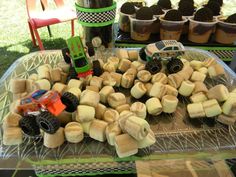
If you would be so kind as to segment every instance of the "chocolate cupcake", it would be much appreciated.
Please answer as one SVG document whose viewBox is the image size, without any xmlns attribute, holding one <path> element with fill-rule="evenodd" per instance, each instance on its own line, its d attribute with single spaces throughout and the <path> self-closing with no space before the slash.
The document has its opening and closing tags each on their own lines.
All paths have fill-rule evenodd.
<svg viewBox="0 0 236 177">
<path fill-rule="evenodd" d="M 147 7 L 141 7 L 138 11 L 137 9 L 136 16 L 134 17 L 130 17 L 131 23 L 131 38 L 138 41 L 145 41 L 149 39 L 151 33 L 151 29 L 152 25 L 155 20 L 154 16 L 153 18 L 153 13 L 151 8 Z"/>
<path fill-rule="evenodd" d="M 165 10 L 172 9 L 172 5 L 170 0 L 160 0 L 157 2 L 157 6 L 158 4 L 161 8 Z"/>
<path fill-rule="evenodd" d="M 195 13 L 194 17 L 190 17 L 189 19 L 190 23 L 189 28 L 188 40 L 193 42 L 196 43 L 207 43 L 214 29 L 216 22 L 216 18 L 213 17 L 213 13 L 209 8 L 205 7 L 200 9 Z"/>
<path fill-rule="evenodd" d="M 213 16 L 219 16 L 221 11 L 221 7 L 219 3 L 214 1 L 209 1 L 207 5 L 204 7 L 206 7 L 212 10 L 213 14 Z"/>
<path fill-rule="evenodd" d="M 158 5 L 153 5 L 150 7 L 152 10 L 153 14 L 156 19 L 153 23 L 152 28 L 152 33 L 153 33 L 155 34 L 160 32 L 160 22 L 159 17 L 164 14 L 164 12 L 160 6 Z"/>
<path fill-rule="evenodd" d="M 218 18 L 218 22 L 216 30 L 216 42 L 224 44 L 234 44 L 232 43 L 236 42 L 236 13 L 232 15 L 231 15 L 227 18 L 220 17 Z"/>
<path fill-rule="evenodd" d="M 170 10 L 164 15 L 166 16 L 161 16 L 160 19 L 161 24 L 160 29 L 160 36 L 161 40 L 179 40 L 183 29 L 184 23 L 187 21 L 186 18 L 182 17 L 182 15 L 180 11 L 176 10 Z"/>
<path fill-rule="evenodd" d="M 134 15 L 136 11 L 135 8 L 134 4 L 130 3 L 131 2 L 127 2 L 123 4 L 120 9 L 119 25 L 119 29 L 120 29 L 125 32 L 130 32 L 130 23 L 129 16 L 130 16 Z"/>
</svg>

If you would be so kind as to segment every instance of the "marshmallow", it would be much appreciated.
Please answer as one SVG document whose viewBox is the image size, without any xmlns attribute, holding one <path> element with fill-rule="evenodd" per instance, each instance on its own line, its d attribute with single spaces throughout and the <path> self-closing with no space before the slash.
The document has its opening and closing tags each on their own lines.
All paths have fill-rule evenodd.
<svg viewBox="0 0 236 177">
<path fill-rule="evenodd" d="M 149 99 L 148 99 L 145 104 L 146 104 L 146 106 L 147 110 L 150 115 L 158 115 L 162 113 L 162 106 L 159 99 L 154 97 Z"/>
<path fill-rule="evenodd" d="M 197 103 L 206 101 L 207 99 L 206 95 L 202 92 L 197 92 L 199 93 L 193 94 L 190 98 L 190 99 L 192 103 Z"/>
<path fill-rule="evenodd" d="M 100 90 L 102 87 L 103 79 L 99 77 L 95 76 L 94 75 L 90 81 L 90 86 L 95 86 L 99 88 Z"/>
<path fill-rule="evenodd" d="M 87 105 L 95 107 L 97 106 L 100 100 L 100 96 L 99 93 L 89 90 L 85 90 L 81 93 L 80 98 L 80 104 L 83 105 Z"/>
<path fill-rule="evenodd" d="M 145 70 L 140 70 L 142 71 L 138 71 L 137 75 L 138 79 L 142 82 L 148 82 L 152 77 L 151 73 L 149 71 Z"/>
<path fill-rule="evenodd" d="M 134 102 L 130 107 L 130 111 L 134 113 L 135 113 L 136 116 L 140 118 L 145 119 L 146 117 L 146 105 L 144 103 L 140 102 Z"/>
<path fill-rule="evenodd" d="M 94 119 L 95 117 L 95 108 L 90 106 L 84 105 L 79 105 L 77 108 L 77 115 L 76 120 L 79 122 L 88 122 Z"/>
<path fill-rule="evenodd" d="M 103 119 L 104 114 L 107 109 L 106 106 L 100 103 L 99 103 L 95 109 L 95 117 L 98 119 Z"/>
<path fill-rule="evenodd" d="M 15 94 L 22 93 L 26 91 L 26 80 L 24 79 L 11 79 L 10 82 L 10 91 Z"/>
<path fill-rule="evenodd" d="M 118 66 L 118 70 L 122 72 L 123 73 L 127 71 L 130 67 L 131 63 L 131 61 L 127 59 L 121 59 Z"/>
<path fill-rule="evenodd" d="M 60 127 L 54 134 L 51 134 L 44 132 L 44 139 L 43 137 L 44 142 L 44 146 L 46 146 L 48 148 L 56 148 L 60 146 L 64 143 L 65 139 L 64 134 L 64 128 Z"/>
<path fill-rule="evenodd" d="M 68 142 L 73 143 L 78 143 L 82 141 L 84 137 L 83 129 L 81 125 L 82 124 L 80 124 L 77 122 L 72 122 L 68 123 L 65 127 L 64 131 L 65 133 L 65 137 Z"/>
<path fill-rule="evenodd" d="M 61 80 L 61 69 L 59 68 L 55 68 L 50 71 L 51 81 L 54 82 L 60 82 Z"/>
<path fill-rule="evenodd" d="M 68 83 L 68 85 L 67 83 L 68 88 L 76 87 L 77 88 L 82 89 L 82 84 L 84 83 L 80 80 L 75 79 L 71 79 Z"/>
<path fill-rule="evenodd" d="M 166 88 L 164 84 L 163 86 L 163 84 L 159 82 L 155 82 L 152 87 L 149 94 L 151 97 L 156 97 L 160 99 L 161 98 L 166 94 Z"/>
<path fill-rule="evenodd" d="M 163 84 L 167 84 L 168 80 L 167 76 L 163 73 L 157 73 L 153 75 L 152 78 L 151 82 L 154 84 L 155 82 L 159 82 Z"/>
<path fill-rule="evenodd" d="M 89 136 L 94 139 L 98 141 L 102 142 L 106 141 L 106 136 L 105 131 L 108 124 L 107 122 L 100 120 L 96 120 L 96 119 L 92 121 L 90 125 Z"/>
<path fill-rule="evenodd" d="M 100 97 L 100 101 L 103 103 L 107 103 L 107 99 L 108 97 L 111 93 L 115 93 L 115 91 L 112 86 L 104 86 L 100 91 L 99 93 Z"/>
<path fill-rule="evenodd" d="M 205 117 L 205 111 L 204 111 L 202 103 L 191 103 L 193 104 L 188 104 L 187 106 L 187 110 L 190 117 L 192 118 L 196 118 Z"/>
<path fill-rule="evenodd" d="M 161 101 L 162 107 L 162 111 L 166 113 L 172 113 L 176 111 L 178 103 L 178 100 L 175 96 L 171 95 L 167 95 L 163 96 Z"/>
<path fill-rule="evenodd" d="M 111 123 L 112 123 L 118 120 L 119 118 L 119 114 L 116 110 L 109 108 L 110 109 L 106 109 L 106 111 L 105 111 L 103 116 L 103 120 L 110 124 Z"/>
<path fill-rule="evenodd" d="M 182 82 L 180 87 L 178 91 L 180 92 L 178 93 L 184 96 L 190 96 L 192 93 L 195 87 L 195 84 L 193 82 L 186 80 L 188 81 L 184 81 Z"/>
<path fill-rule="evenodd" d="M 215 86 L 211 88 L 210 88 L 207 94 L 207 97 L 210 99 L 215 99 L 220 102 L 222 102 L 228 99 L 229 97 L 229 93 L 227 87 L 226 87 L 222 84 L 220 84 Z"/>
<path fill-rule="evenodd" d="M 130 92 L 133 97 L 137 99 L 141 98 L 144 94 L 145 96 L 146 90 L 147 92 L 146 88 L 143 83 L 139 82 L 137 83 L 132 87 Z"/>
<path fill-rule="evenodd" d="M 126 98 L 124 94 L 119 92 L 115 92 L 117 93 L 113 93 L 109 94 L 109 95 L 107 99 L 109 105 L 113 108 L 115 108 L 121 105 L 126 104 Z"/>
<path fill-rule="evenodd" d="M 213 117 L 221 114 L 222 112 L 221 108 L 218 103 L 216 99 L 212 99 L 210 100 L 205 101 L 201 104 L 203 105 L 204 112 L 205 110 L 206 117 Z"/>
<path fill-rule="evenodd" d="M 23 137 L 21 128 L 15 127 L 7 127 L 9 128 L 5 128 L 3 132 L 3 141 L 2 141 L 4 145 L 18 145 L 22 143 L 23 141 Z"/>
<path fill-rule="evenodd" d="M 204 82 L 204 81 L 206 77 L 206 75 L 197 71 L 194 71 L 190 79 L 192 81 L 200 81 Z"/>
<path fill-rule="evenodd" d="M 110 145 L 114 146 L 115 142 L 114 143 L 115 139 L 116 136 L 121 134 L 122 132 L 120 126 L 119 128 L 119 124 L 116 120 L 116 122 L 114 122 L 108 125 L 106 128 L 105 132 L 107 141 Z"/>
</svg>

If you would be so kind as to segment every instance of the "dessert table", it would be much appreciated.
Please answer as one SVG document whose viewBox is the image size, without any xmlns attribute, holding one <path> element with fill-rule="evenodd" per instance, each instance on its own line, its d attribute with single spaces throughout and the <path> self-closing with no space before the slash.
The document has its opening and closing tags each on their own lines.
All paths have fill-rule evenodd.
<svg viewBox="0 0 236 177">
<path fill-rule="evenodd" d="M 148 119 L 154 132 L 157 140 L 154 145 L 144 149 L 140 149 L 137 155 L 125 158 L 118 158 L 113 147 L 105 143 L 100 143 L 87 137 L 81 143 L 75 144 L 66 143 L 59 147 L 54 149 L 50 149 L 43 146 L 42 141 L 42 137 L 34 138 L 25 137 L 22 144 L 15 146 L 5 146 L 2 142 L 2 131 L 0 131 L 0 165 L 1 169 L 34 169 L 38 176 L 51 176 L 58 175 L 62 176 L 75 175 L 81 176 L 86 175 L 113 174 L 125 174 L 136 173 L 141 176 L 150 173 L 146 171 L 148 166 L 152 169 L 152 173 L 162 173 L 164 169 L 168 169 L 172 163 L 178 165 L 172 170 L 179 170 L 191 166 L 190 164 L 196 164 L 195 170 L 208 170 L 222 163 L 222 159 L 227 159 L 235 156 L 236 140 L 236 126 L 225 126 L 219 123 L 203 122 L 184 122 L 182 118 L 184 117 L 181 107 L 175 115 L 167 118 L 156 126 L 156 121 L 152 119 Z M 9 90 L 9 82 L 11 78 L 26 78 L 31 74 L 41 65 L 46 63 L 54 67 L 58 62 L 62 60 L 62 56 L 61 51 L 57 50 L 51 51 L 42 51 L 29 54 L 17 60 L 7 71 L 0 80 L 0 111 L 1 123 L 3 118 L 9 110 L 9 107 L 12 101 L 12 96 Z M 222 61 L 215 55 L 202 50 L 187 48 L 187 50 L 194 59 L 201 59 L 202 57 L 209 56 L 216 58 L 218 63 L 224 67 L 226 71 L 231 84 L 235 86 L 236 78 L 236 74 Z M 162 168 L 154 165 L 154 164 L 162 164 Z M 216 82 L 224 82 L 224 80 L 220 80 Z"/>
</svg>

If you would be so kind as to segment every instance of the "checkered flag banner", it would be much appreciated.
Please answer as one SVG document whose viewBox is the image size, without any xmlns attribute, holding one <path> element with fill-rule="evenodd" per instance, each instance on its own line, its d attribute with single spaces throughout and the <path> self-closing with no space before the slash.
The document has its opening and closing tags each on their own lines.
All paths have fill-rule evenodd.
<svg viewBox="0 0 236 177">
<path fill-rule="evenodd" d="M 92 9 L 84 8 L 76 4 L 76 11 L 79 23 L 83 25 L 83 26 L 92 27 L 100 27 L 109 25 L 113 23 L 115 18 L 116 12 L 116 3 L 114 2 L 112 6 L 109 7 L 96 9 Z"/>
</svg>

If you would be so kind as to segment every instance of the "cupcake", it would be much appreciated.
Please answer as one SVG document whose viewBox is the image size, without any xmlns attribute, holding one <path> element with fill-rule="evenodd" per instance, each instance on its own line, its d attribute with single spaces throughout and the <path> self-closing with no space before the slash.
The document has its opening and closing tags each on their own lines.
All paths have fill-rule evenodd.
<svg viewBox="0 0 236 177">
<path fill-rule="evenodd" d="M 188 19 L 189 17 L 193 16 L 193 15 L 195 11 L 195 9 L 193 1 L 189 1 L 183 0 L 179 2 L 179 5 L 178 9 L 182 14 L 184 17 Z M 189 21 L 187 21 L 184 25 L 182 33 L 185 34 L 189 33 L 188 32 L 189 26 Z"/>
<path fill-rule="evenodd" d="M 135 6 L 131 3 L 127 2 L 123 4 L 120 9 L 119 25 L 119 29 L 125 32 L 130 32 L 130 23 L 129 16 L 131 16 L 135 14 L 136 10 L 135 11 Z"/>
<path fill-rule="evenodd" d="M 151 9 L 152 8 L 146 7 L 142 7 L 138 10 L 137 11 L 135 17 L 130 17 L 131 25 L 131 38 L 134 40 L 141 41 L 145 41 L 149 39 L 150 38 L 151 30 L 151 29 L 153 22 L 157 19 L 153 17 L 153 13 Z"/>
<path fill-rule="evenodd" d="M 182 15 L 180 11 L 176 10 L 169 10 L 165 15 L 160 17 L 160 36 L 161 40 L 179 40 L 183 29 L 184 23 L 187 21 L 186 18 L 182 17 Z"/>
<path fill-rule="evenodd" d="M 214 29 L 216 23 L 216 19 L 213 16 L 213 12 L 208 8 L 205 7 L 200 9 L 195 13 L 194 17 L 190 17 L 189 20 L 190 22 L 189 27 L 188 40 L 195 43 L 207 43 Z"/>
<path fill-rule="evenodd" d="M 156 19 L 153 23 L 152 28 L 152 33 L 153 33 L 155 34 L 160 32 L 160 22 L 159 17 L 164 14 L 164 12 L 160 6 L 158 5 L 153 5 L 150 7 L 153 13 L 153 14 Z"/>
<path fill-rule="evenodd" d="M 158 4 L 162 9 L 167 10 L 172 9 L 172 5 L 170 0 L 160 0 L 157 2 L 157 6 Z"/>
<path fill-rule="evenodd" d="M 216 42 L 224 44 L 234 44 L 232 43 L 236 42 L 236 13 L 232 15 L 225 19 L 226 18 L 220 17 L 218 19 L 218 23 L 216 29 L 216 39 L 215 37 Z"/>
<path fill-rule="evenodd" d="M 215 1 L 210 1 L 207 3 L 208 4 L 204 6 L 212 10 L 213 14 L 213 16 L 219 16 L 221 11 L 221 7 L 219 3 Z"/>
</svg>

